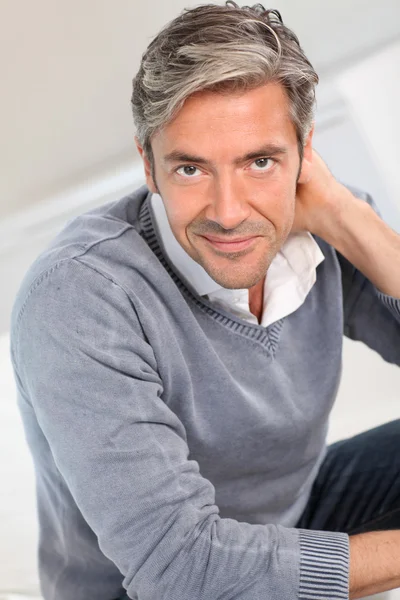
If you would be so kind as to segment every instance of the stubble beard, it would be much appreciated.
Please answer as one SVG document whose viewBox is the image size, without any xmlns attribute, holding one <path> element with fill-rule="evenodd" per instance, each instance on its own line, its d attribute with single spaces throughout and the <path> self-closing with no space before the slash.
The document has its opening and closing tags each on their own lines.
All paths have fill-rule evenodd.
<svg viewBox="0 0 400 600">
<path fill-rule="evenodd" d="M 226 253 L 215 251 L 215 261 L 205 255 L 200 251 L 192 252 L 188 252 L 195 261 L 202 266 L 209 276 L 217 283 L 227 289 L 247 289 L 254 286 L 265 276 L 272 261 L 279 250 L 276 241 L 268 240 L 268 251 L 264 253 L 250 266 L 245 259 L 246 255 L 257 251 L 257 249 L 251 250 L 247 253 L 242 251 Z M 223 261 L 228 261 L 228 264 L 216 264 Z"/>
</svg>

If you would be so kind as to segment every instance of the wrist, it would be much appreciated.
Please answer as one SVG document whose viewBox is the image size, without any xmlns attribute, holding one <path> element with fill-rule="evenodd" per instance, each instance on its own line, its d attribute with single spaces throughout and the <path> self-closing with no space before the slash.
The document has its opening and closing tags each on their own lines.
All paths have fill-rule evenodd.
<svg viewBox="0 0 400 600">
<path fill-rule="evenodd" d="M 400 586 L 400 568 L 398 562 L 400 543 L 400 530 L 391 530 L 389 531 L 376 531 L 354 535 L 349 538 L 350 557 L 349 584 L 350 599 L 362 598 L 394 589 Z"/>
<path fill-rule="evenodd" d="M 316 220 L 313 232 L 339 251 L 343 243 L 344 239 L 351 229 L 351 226 L 357 216 L 365 207 L 370 208 L 365 202 L 356 197 L 342 184 L 335 182 L 337 184 L 333 186 L 324 203 L 323 211 Z"/>
</svg>

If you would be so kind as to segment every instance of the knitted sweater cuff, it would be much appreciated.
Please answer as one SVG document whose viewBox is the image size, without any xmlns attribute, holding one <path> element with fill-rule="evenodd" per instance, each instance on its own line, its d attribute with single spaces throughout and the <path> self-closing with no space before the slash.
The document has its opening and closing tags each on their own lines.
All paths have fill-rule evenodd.
<svg viewBox="0 0 400 600">
<path fill-rule="evenodd" d="M 390 296 L 381 292 L 377 289 L 376 291 L 377 291 L 378 296 L 391 312 L 397 319 L 400 319 L 400 299 Z"/>
<path fill-rule="evenodd" d="M 299 600 L 314 600 L 330 598 L 348 600 L 349 596 L 349 536 L 345 533 L 299 529 L 300 551 L 300 567 Z"/>
</svg>

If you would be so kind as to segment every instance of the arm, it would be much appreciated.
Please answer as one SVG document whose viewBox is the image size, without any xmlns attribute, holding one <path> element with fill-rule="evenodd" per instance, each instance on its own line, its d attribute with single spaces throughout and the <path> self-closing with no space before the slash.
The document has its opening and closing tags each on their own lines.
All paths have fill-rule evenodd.
<svg viewBox="0 0 400 600">
<path fill-rule="evenodd" d="M 366 202 L 355 195 L 344 185 L 335 179 L 320 156 L 313 150 L 309 181 L 297 186 L 296 212 L 293 230 L 307 230 L 319 236 L 335 248 L 383 293 L 396 298 L 400 298 L 400 236 L 385 223 L 371 206 L 372 199 Z"/>
<path fill-rule="evenodd" d="M 318 154 L 313 152 L 313 167 L 309 181 L 298 186 L 296 209 L 295 230 L 305 229 L 317 235 L 333 246 L 337 251 L 342 272 L 343 288 L 345 333 L 353 339 L 362 341 L 380 353 L 383 358 L 400 366 L 400 237 L 380 219 L 371 197 L 366 194 L 364 200 L 335 180 Z M 398 557 L 400 552 L 400 531 L 376 531 L 350 536 L 350 564 L 349 579 L 350 599 L 357 599 L 400 587 L 400 570 Z"/>
<path fill-rule="evenodd" d="M 392 531 L 376 531 L 350 536 L 350 600 L 356 599 L 380 593 L 400 587 L 400 568 L 399 564 L 400 542 L 400 530 Z"/>
<path fill-rule="evenodd" d="M 341 253 L 339 260 L 341 264 L 344 290 L 345 331 L 348 336 L 366 342 L 368 346 L 378 351 L 384 359 L 400 364 L 400 292 L 400 237 L 383 222 L 378 214 L 378 210 L 369 194 L 364 201 L 343 187 L 341 193 L 344 204 L 341 218 L 342 230 L 337 230 L 333 226 L 330 243 Z M 400 570 L 398 557 L 400 552 L 400 530 L 392 531 L 376 531 L 350 536 L 350 563 L 349 586 L 351 600 L 381 593 L 400 587 Z M 381 331 L 385 334 L 381 342 L 378 335 Z"/>
<path fill-rule="evenodd" d="M 378 209 L 369 195 L 341 184 L 334 178 L 321 158 L 314 152 L 310 179 L 306 183 L 298 185 L 294 229 L 305 229 L 317 235 L 336 249 L 342 273 L 344 316 L 344 334 L 352 339 L 361 341 L 380 354 L 386 361 L 400 365 L 400 238 L 380 217 Z"/>
<path fill-rule="evenodd" d="M 48 441 L 57 466 L 83 516 L 97 537 L 100 549 L 121 571 L 129 596 L 157 600 L 214 600 L 218 598 L 291 600 L 321 597 L 334 587 L 338 598 L 348 598 L 348 535 L 343 533 L 310 531 L 284 527 L 278 524 L 258 525 L 220 518 L 213 485 L 200 474 L 198 462 L 190 460 L 184 425 L 166 404 L 154 353 L 143 332 L 135 308 L 141 300 L 131 298 L 114 282 L 77 260 L 65 260 L 48 272 L 31 288 L 28 299 L 22 298 L 13 318 L 13 355 L 21 384 L 27 387 L 39 423 Z"/>
<path fill-rule="evenodd" d="M 332 216 L 328 215 L 318 235 L 328 242 L 362 273 L 375 286 L 385 295 L 400 299 L 400 235 L 391 229 L 377 214 L 369 203 L 355 196 L 348 188 L 339 183 L 335 205 Z"/>
</svg>

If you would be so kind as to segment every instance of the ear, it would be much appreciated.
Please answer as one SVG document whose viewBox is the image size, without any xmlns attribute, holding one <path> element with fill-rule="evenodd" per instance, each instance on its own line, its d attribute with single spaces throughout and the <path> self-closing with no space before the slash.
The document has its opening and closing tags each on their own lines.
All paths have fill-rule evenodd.
<svg viewBox="0 0 400 600">
<path fill-rule="evenodd" d="M 159 193 L 156 185 L 152 175 L 151 165 L 149 160 L 146 154 L 137 137 L 135 135 L 135 143 L 139 153 L 140 154 L 144 164 L 145 175 L 146 181 L 147 186 L 151 192 L 155 194 Z"/>
<path fill-rule="evenodd" d="M 298 183 L 306 183 L 310 180 L 311 176 L 312 165 L 313 153 L 312 143 L 315 126 L 315 122 L 313 122 L 311 129 L 307 137 L 303 152 L 303 159 L 300 173 Z"/>
</svg>

